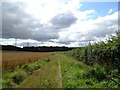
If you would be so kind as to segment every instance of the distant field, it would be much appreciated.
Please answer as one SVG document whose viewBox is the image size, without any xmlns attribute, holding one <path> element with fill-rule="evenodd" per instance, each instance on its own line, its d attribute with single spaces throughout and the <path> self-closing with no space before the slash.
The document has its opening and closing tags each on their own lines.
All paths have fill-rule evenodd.
<svg viewBox="0 0 120 90">
<path fill-rule="evenodd" d="M 30 52 L 16 51 L 3 51 L 2 54 L 2 67 L 6 69 L 11 69 L 11 70 L 15 68 L 16 66 L 28 63 L 38 60 L 39 60 L 52 55 L 52 53 L 50 52 Z"/>
<path fill-rule="evenodd" d="M 0 69 L 2 66 L 2 54 L 0 50 Z"/>
</svg>

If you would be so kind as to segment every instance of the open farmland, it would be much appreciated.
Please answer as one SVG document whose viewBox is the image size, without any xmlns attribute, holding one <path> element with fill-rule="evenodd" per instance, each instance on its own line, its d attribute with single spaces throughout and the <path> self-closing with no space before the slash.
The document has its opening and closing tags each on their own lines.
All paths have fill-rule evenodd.
<svg viewBox="0 0 120 90">
<path fill-rule="evenodd" d="M 2 54 L 2 67 L 6 69 L 12 70 L 17 66 L 19 65 L 20 67 L 20 65 L 32 62 L 42 59 L 46 57 L 48 57 L 52 55 L 52 53 L 46 52 L 48 53 L 44 52 L 29 52 L 15 51 L 3 51 Z"/>
<path fill-rule="evenodd" d="M 119 88 L 120 86 L 120 66 L 119 68 L 120 62 L 120 44 L 119 39 L 120 41 L 120 35 L 119 37 L 115 37 L 111 39 L 113 40 L 106 42 L 108 43 L 99 42 L 101 43 L 91 45 L 91 44 L 82 48 L 77 48 L 70 51 L 64 52 L 47 53 L 25 52 L 4 52 L 3 50 L 3 59 L 2 80 L 2 87 L 5 88 L 66 88 L 115 88 Z M 16 68 L 14 67 L 19 66 Z"/>
<path fill-rule="evenodd" d="M 21 65 L 21 67 L 19 67 L 12 71 L 10 71 L 8 67 L 7 71 L 6 69 L 3 69 L 2 74 L 2 87 L 5 88 L 116 88 L 118 87 L 118 83 L 117 83 L 110 78 L 105 70 L 105 68 L 97 64 L 91 67 L 88 65 L 87 65 L 81 61 L 79 61 L 76 59 L 66 54 L 69 52 L 65 53 L 55 53 L 53 56 L 51 52 L 47 55 L 43 57 L 43 59 L 36 60 L 32 60 L 35 62 L 26 63 Z M 41 55 L 44 53 L 38 53 Z M 114 71 L 113 73 L 116 75 Z M 118 79 L 115 80 L 118 81 Z M 26 53 L 28 53 L 27 51 Z"/>
</svg>

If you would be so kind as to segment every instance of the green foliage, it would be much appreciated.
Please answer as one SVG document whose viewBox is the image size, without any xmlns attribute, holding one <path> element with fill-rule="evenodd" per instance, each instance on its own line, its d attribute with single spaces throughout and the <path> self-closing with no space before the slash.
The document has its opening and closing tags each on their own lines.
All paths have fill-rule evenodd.
<svg viewBox="0 0 120 90">
<path fill-rule="evenodd" d="M 8 88 L 12 87 L 13 83 L 12 85 L 11 73 L 10 72 L 6 70 L 2 70 L 2 88 Z"/>
<path fill-rule="evenodd" d="M 37 61 L 33 63 L 23 65 L 22 68 L 23 69 L 29 74 L 31 74 L 36 70 L 42 67 L 45 63 L 51 61 L 49 59 L 45 59 L 43 60 Z"/>
<path fill-rule="evenodd" d="M 110 86 L 115 87 L 113 86 L 117 87 L 118 83 L 120 84 L 120 76 L 119 78 L 120 74 L 120 33 L 117 33 L 117 36 L 112 36 L 114 37 L 109 38 L 109 40 L 105 42 L 100 42 L 92 44 L 92 45 L 90 44 L 84 47 L 78 48 L 67 52 L 69 53 L 66 53 L 70 56 L 74 57 L 75 58 L 79 61 L 81 61 L 90 66 L 94 66 L 92 70 L 90 71 L 88 75 L 86 73 L 86 76 L 90 78 L 94 78 L 99 82 L 100 82 L 101 86 L 104 82 L 104 80 L 109 79 L 106 77 L 110 76 L 109 80 L 110 79 L 112 78 L 116 81 L 107 80 L 110 81 L 105 85 L 108 87 Z M 96 84 L 96 86 L 100 86 L 98 85 Z"/>
<path fill-rule="evenodd" d="M 93 66 L 95 67 L 90 67 L 81 62 L 77 61 L 74 59 L 69 57 L 61 56 L 62 58 L 61 57 L 61 62 L 59 63 L 61 63 L 62 79 L 62 83 L 64 88 L 96 88 L 101 87 L 99 88 L 108 87 L 107 85 L 107 81 L 106 78 L 102 78 L 106 75 L 105 74 L 104 68 L 103 68 L 98 65 Z"/>
<path fill-rule="evenodd" d="M 12 85 L 12 80 L 10 79 L 5 79 L 7 80 L 2 80 L 2 87 L 7 88 L 11 87 Z"/>
<path fill-rule="evenodd" d="M 89 73 L 90 76 L 93 77 L 100 82 L 101 81 L 105 80 L 106 78 L 106 72 L 104 68 L 97 64 L 94 66 L 94 67 Z"/>
<path fill-rule="evenodd" d="M 22 87 L 27 88 L 57 88 L 59 82 L 57 81 L 58 79 L 58 75 L 57 77 L 58 73 L 58 60 L 56 60 L 57 58 L 55 55 L 54 56 L 50 58 L 49 61 L 48 60 L 48 59 L 45 59 L 44 62 L 48 62 L 50 63 L 45 64 L 42 68 L 41 66 L 41 69 L 36 71 L 32 74 L 33 75 L 29 77 L 18 86 L 17 88 L 24 88 Z"/>
<path fill-rule="evenodd" d="M 28 74 L 32 74 L 34 70 L 34 68 L 29 65 L 25 64 L 23 67 L 23 68 Z"/>
<path fill-rule="evenodd" d="M 19 84 L 27 77 L 27 73 L 22 70 L 18 70 L 14 72 L 11 76 L 11 78 L 15 84 Z"/>
<path fill-rule="evenodd" d="M 2 78 L 2 86 L 3 88 L 7 88 L 16 87 L 14 86 L 18 85 L 23 81 L 36 70 L 40 68 L 46 63 L 49 62 L 47 60 L 49 59 L 46 59 L 37 61 L 27 64 L 25 64 L 20 67 L 18 66 L 16 70 L 17 71 L 10 71 L 3 69 L 2 72 L 3 77 Z"/>
<path fill-rule="evenodd" d="M 89 44 L 89 45 L 84 47 L 78 48 L 68 52 L 69 55 L 75 57 L 77 60 L 82 61 L 88 65 L 90 65 L 91 66 L 97 64 L 95 63 L 101 64 L 105 66 L 110 69 L 120 69 L 120 64 L 119 66 L 120 62 L 120 39 L 119 41 L 120 37 L 118 34 L 118 36 L 110 38 L 105 44 L 105 42 L 101 42 L 93 44 L 94 45 Z"/>
</svg>

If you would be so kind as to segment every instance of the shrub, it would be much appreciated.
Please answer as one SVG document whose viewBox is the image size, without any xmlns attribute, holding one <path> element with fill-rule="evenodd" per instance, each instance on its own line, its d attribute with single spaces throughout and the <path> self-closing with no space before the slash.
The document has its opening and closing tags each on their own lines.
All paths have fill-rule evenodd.
<svg viewBox="0 0 120 90">
<path fill-rule="evenodd" d="M 33 68 L 36 70 L 40 68 L 42 66 L 39 64 L 35 64 Z"/>
<path fill-rule="evenodd" d="M 98 65 L 94 65 L 96 66 L 90 71 L 90 75 L 98 80 L 99 82 L 105 79 L 106 79 L 106 75 L 105 70 L 104 68 L 100 67 L 100 65 L 96 64 Z"/>
<path fill-rule="evenodd" d="M 12 86 L 12 80 L 10 79 L 6 79 L 8 80 L 2 80 L 2 87 L 4 88 L 8 88 Z"/>
<path fill-rule="evenodd" d="M 94 83 L 92 87 L 93 88 L 107 88 L 108 86 L 107 87 L 107 82 L 106 81 L 102 81 L 98 83 Z"/>
<path fill-rule="evenodd" d="M 34 70 L 35 69 L 31 66 L 27 64 L 26 64 L 22 67 L 28 74 L 32 74 Z"/>
<path fill-rule="evenodd" d="M 19 84 L 27 77 L 27 73 L 22 70 L 18 70 L 16 71 L 11 75 L 11 79 L 12 79 L 14 83 Z"/>
</svg>

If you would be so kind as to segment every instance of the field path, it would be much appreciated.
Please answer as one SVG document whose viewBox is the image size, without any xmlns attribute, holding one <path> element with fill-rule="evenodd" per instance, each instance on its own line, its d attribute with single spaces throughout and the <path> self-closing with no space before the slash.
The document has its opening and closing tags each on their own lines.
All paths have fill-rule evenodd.
<svg viewBox="0 0 120 90">
<path fill-rule="evenodd" d="M 82 67 L 80 68 L 84 67 L 85 69 L 89 69 L 81 63 L 74 59 L 66 55 L 57 53 L 56 54 L 50 57 L 49 59 L 50 61 L 41 68 L 40 69 L 35 71 L 33 74 L 23 81 L 19 87 L 22 88 L 61 88 L 70 86 L 70 87 L 75 84 L 77 83 L 73 83 L 78 81 L 78 75 L 82 75 L 80 74 L 84 71 L 79 68 Z"/>
<path fill-rule="evenodd" d="M 62 87 L 61 76 L 61 69 L 60 65 L 59 58 L 57 58 L 57 55 L 54 55 L 49 58 L 50 61 L 41 68 L 37 70 L 30 76 L 26 79 L 17 87 L 22 88 L 24 87 L 25 88 L 59 88 L 57 87 L 61 88 Z"/>
<path fill-rule="evenodd" d="M 57 78 L 58 84 L 58 88 L 62 88 L 62 80 L 61 69 L 60 60 L 58 60 L 58 74 Z"/>
</svg>

